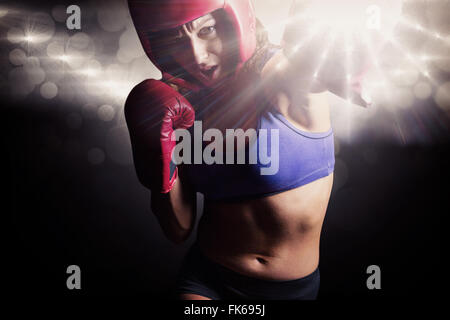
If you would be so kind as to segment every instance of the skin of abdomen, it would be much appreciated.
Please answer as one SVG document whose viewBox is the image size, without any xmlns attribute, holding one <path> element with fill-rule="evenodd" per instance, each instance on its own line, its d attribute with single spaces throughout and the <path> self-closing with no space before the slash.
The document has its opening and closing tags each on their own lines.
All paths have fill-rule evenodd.
<svg viewBox="0 0 450 320">
<path fill-rule="evenodd" d="M 239 273 L 252 277 L 273 280 L 289 280 L 301 278 L 310 274 L 318 267 L 320 235 L 332 188 L 334 175 L 333 174 L 300 187 L 271 196 L 236 202 L 209 202 L 206 198 L 204 212 L 199 224 L 197 238 L 202 252 L 213 261 Z M 283 90 L 275 94 L 274 105 L 288 121 L 301 130 L 316 132 L 325 132 L 331 127 L 330 110 L 326 92 L 309 93 L 306 98 L 299 94 L 287 95 Z M 225 129 L 234 119 L 227 121 L 227 117 L 236 114 L 229 109 L 225 114 L 219 110 L 213 110 L 220 113 L 221 123 Z M 276 65 L 284 56 L 278 53 L 265 68 L 270 77 L 270 64 Z M 300 85 L 298 81 L 294 81 L 288 91 L 296 92 Z M 248 119 L 247 124 L 252 125 L 254 119 Z M 243 106 L 236 106 L 236 111 L 242 110 Z"/>
<path fill-rule="evenodd" d="M 289 280 L 296 279 L 309 275 L 317 268 L 319 260 L 319 247 L 321 230 L 332 189 L 334 174 L 325 177 L 303 186 L 271 196 L 233 203 L 229 202 L 211 202 L 205 201 L 205 209 L 198 228 L 198 242 L 203 253 L 213 261 L 241 274 L 262 279 L 281 280 Z"/>
</svg>

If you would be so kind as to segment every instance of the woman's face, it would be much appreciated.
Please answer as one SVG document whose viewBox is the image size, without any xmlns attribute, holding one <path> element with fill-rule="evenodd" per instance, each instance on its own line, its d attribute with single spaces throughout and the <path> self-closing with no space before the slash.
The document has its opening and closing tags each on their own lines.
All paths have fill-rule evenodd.
<svg viewBox="0 0 450 320">
<path fill-rule="evenodd" d="M 236 64 L 232 53 L 236 50 L 230 35 L 230 29 L 222 17 L 222 16 L 214 14 L 208 14 L 182 26 L 177 31 L 173 39 L 176 49 L 172 51 L 171 55 L 175 61 L 199 81 L 206 86 L 211 87 L 217 84 L 235 70 Z"/>
</svg>

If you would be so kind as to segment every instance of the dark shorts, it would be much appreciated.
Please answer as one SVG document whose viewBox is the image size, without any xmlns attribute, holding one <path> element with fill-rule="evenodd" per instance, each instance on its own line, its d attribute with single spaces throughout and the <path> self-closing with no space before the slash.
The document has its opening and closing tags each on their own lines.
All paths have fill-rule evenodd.
<svg viewBox="0 0 450 320">
<path fill-rule="evenodd" d="M 318 294 L 320 283 L 320 273 L 318 268 L 311 274 L 303 278 L 285 281 L 257 279 L 240 274 L 214 262 L 205 256 L 195 243 L 184 260 L 176 282 L 175 297 L 178 298 L 180 294 L 195 294 L 210 298 L 214 300 L 228 300 L 232 299 L 255 300 L 315 300 Z"/>
</svg>

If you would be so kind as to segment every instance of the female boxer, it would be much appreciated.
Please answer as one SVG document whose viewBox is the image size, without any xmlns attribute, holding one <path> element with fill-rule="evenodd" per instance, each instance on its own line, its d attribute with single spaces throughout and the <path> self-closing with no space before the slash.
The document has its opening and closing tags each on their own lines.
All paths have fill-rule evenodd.
<svg viewBox="0 0 450 320">
<path fill-rule="evenodd" d="M 287 300 L 316 299 L 319 289 L 319 245 L 322 226 L 333 184 L 334 156 L 334 141 L 325 89 L 316 83 L 312 85 L 290 67 L 290 63 L 280 48 L 269 44 L 261 24 L 256 20 L 250 0 L 129 0 L 129 7 L 137 32 L 148 56 L 162 72 L 163 80 L 146 80 L 134 88 L 126 102 L 125 111 L 131 139 L 136 170 L 140 182 L 151 190 L 151 207 L 167 237 L 176 243 L 184 242 L 192 232 L 196 218 L 196 191 L 204 194 L 204 212 L 199 224 L 197 239 L 184 262 L 177 280 L 176 294 L 178 298 L 189 300 L 232 299 L 274 299 Z M 259 170 L 264 164 L 183 164 L 177 166 L 172 162 L 175 143 L 171 137 L 175 129 L 192 129 L 194 120 L 202 121 L 203 129 L 216 128 L 225 134 L 226 129 L 276 129 L 279 134 L 279 171 L 272 175 L 261 175 Z M 245 148 L 252 148 L 248 141 Z"/>
</svg>

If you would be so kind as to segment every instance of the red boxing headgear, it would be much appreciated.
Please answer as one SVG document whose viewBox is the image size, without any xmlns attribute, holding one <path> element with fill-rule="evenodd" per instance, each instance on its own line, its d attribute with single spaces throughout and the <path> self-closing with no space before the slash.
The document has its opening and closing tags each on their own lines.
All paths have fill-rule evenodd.
<svg viewBox="0 0 450 320">
<path fill-rule="evenodd" d="M 219 9 L 223 9 L 230 19 L 235 29 L 237 38 L 239 43 L 240 56 L 240 66 L 244 63 L 254 54 L 256 47 L 256 20 L 253 7 L 251 0 L 128 0 L 129 9 L 135 27 L 144 49 L 151 61 L 159 68 L 161 68 L 152 52 L 152 48 L 148 34 L 150 33 L 178 27 L 197 19 L 207 14 Z M 164 72 L 168 72 L 168 70 L 160 70 Z"/>
</svg>

